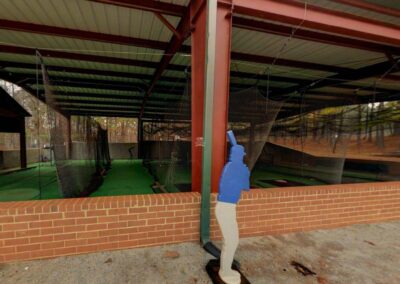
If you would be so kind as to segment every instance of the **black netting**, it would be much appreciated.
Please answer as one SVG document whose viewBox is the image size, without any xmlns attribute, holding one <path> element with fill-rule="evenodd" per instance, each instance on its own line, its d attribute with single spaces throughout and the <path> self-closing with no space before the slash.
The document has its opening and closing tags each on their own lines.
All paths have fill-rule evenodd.
<svg viewBox="0 0 400 284">
<path fill-rule="evenodd" d="M 54 158 L 60 193 L 65 197 L 72 197 L 87 196 L 98 188 L 101 184 L 103 180 L 102 175 L 105 169 L 109 167 L 110 160 L 106 140 L 106 135 L 99 125 L 89 116 L 80 116 L 71 118 L 71 124 L 58 107 L 55 94 L 55 88 L 51 83 L 48 73 L 44 64 L 42 64 L 42 71 L 46 102 L 48 106 L 48 126 L 50 134 L 50 149 L 54 154 Z M 69 128 L 71 126 L 72 140 L 68 138 Z"/>
<path fill-rule="evenodd" d="M 164 115 L 163 121 L 152 121 L 144 122 L 143 127 L 143 153 L 144 163 L 157 182 L 152 186 L 155 193 L 170 192 L 191 191 L 191 133 L 190 110 L 190 90 L 189 79 L 184 83 L 182 93 L 177 101 L 169 106 L 174 109 L 173 113 Z"/>
<path fill-rule="evenodd" d="M 314 113 L 306 113 L 304 110 L 307 105 L 303 99 L 298 103 L 283 101 L 272 100 L 257 87 L 230 94 L 229 113 L 229 127 L 235 132 L 238 142 L 244 145 L 247 153 L 245 160 L 252 173 L 252 182 L 254 187 L 307 185 L 325 183 L 334 184 L 341 183 L 343 172 L 347 147 L 354 129 L 345 122 L 352 114 L 342 108 L 321 110 L 318 114 Z M 285 106 L 285 111 L 291 109 L 292 115 L 285 115 L 281 108 Z"/>
</svg>

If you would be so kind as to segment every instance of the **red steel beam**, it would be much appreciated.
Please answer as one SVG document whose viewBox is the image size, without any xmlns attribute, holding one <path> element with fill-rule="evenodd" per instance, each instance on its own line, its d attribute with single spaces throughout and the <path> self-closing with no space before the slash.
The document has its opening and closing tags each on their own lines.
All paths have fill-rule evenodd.
<svg viewBox="0 0 400 284">
<path fill-rule="evenodd" d="M 168 3 L 158 1 L 146 0 L 134 0 L 136 1 L 128 0 L 90 0 L 88 1 L 105 4 L 110 4 L 118 6 L 130 8 L 147 11 L 152 12 L 160 13 L 168 15 L 180 17 L 184 15 L 186 10 L 184 6 Z"/>
<path fill-rule="evenodd" d="M 191 64 L 192 68 L 191 73 L 191 123 L 191 141 L 192 165 L 191 169 L 192 177 L 192 191 L 201 192 L 202 163 L 203 141 L 203 121 L 205 84 L 205 61 L 206 39 L 206 7 L 204 6 L 199 9 L 197 14 L 195 14 L 196 8 L 195 6 L 201 5 L 200 0 L 193 1 L 194 5 L 192 5 L 190 12 L 192 17 L 191 21 L 195 28 L 192 33 L 191 40 L 192 55 L 191 60 Z"/>
<path fill-rule="evenodd" d="M 379 52 L 395 54 L 400 54 L 400 49 L 396 46 L 388 45 L 364 40 L 356 39 L 338 35 L 331 34 L 298 28 L 293 35 L 294 38 L 328 44 L 376 52 Z M 292 26 L 287 26 L 269 22 L 265 22 L 247 18 L 243 18 L 235 16 L 233 19 L 233 27 L 273 34 L 287 37 L 292 34 L 294 27 Z"/>
<path fill-rule="evenodd" d="M 60 58 L 74 60 L 82 61 L 86 61 L 109 64 L 125 65 L 130 66 L 138 66 L 148 68 L 157 68 L 158 64 L 157 62 L 138 60 L 123 58 L 104 56 L 95 55 L 87 54 L 81 54 L 69 52 L 49 50 L 45 50 L 41 49 L 40 52 L 45 59 L 46 57 L 53 58 Z M 5 45 L 0 45 L 0 53 L 6 53 L 17 54 L 35 56 L 37 50 L 33 48 L 21 47 Z M 185 70 L 186 66 L 170 64 L 169 67 L 172 70 L 181 71 Z"/>
<path fill-rule="evenodd" d="M 176 29 L 180 36 L 174 35 L 171 40 L 167 47 L 161 60 L 157 67 L 146 93 L 144 98 L 139 118 L 142 118 L 144 112 L 145 106 L 149 96 L 151 95 L 153 89 L 160 78 L 169 65 L 171 60 L 176 53 L 180 50 L 182 46 L 184 41 L 190 36 L 191 27 L 190 22 L 190 4 L 189 7 L 179 23 L 177 29 Z"/>
<path fill-rule="evenodd" d="M 368 40 L 384 43 L 396 46 L 400 46 L 400 28 L 394 25 L 372 20 L 338 11 L 334 11 L 324 8 L 305 4 L 290 0 L 232 0 L 234 7 L 234 12 L 236 13 L 265 19 L 269 21 L 278 22 L 290 25 L 301 25 L 302 27 L 330 33 L 341 34 L 347 36 Z"/>
<path fill-rule="evenodd" d="M 274 62 L 275 65 L 300 68 L 301 69 L 306 69 L 330 72 L 337 73 L 352 70 L 351 68 L 340 67 L 336 66 L 323 64 L 315 63 L 285 59 L 276 59 L 273 57 L 257 55 L 241 53 L 239 52 L 232 52 L 230 57 L 234 60 L 251 62 L 263 64 L 270 64 Z"/>
<path fill-rule="evenodd" d="M 141 47 L 155 49 L 164 49 L 167 47 L 167 43 L 158 41 L 145 39 L 122 36 L 93 32 L 82 30 L 71 29 L 38 24 L 22 22 L 0 19 L 0 28 L 10 30 L 24 32 L 64 37 L 85 40 L 96 41 L 117 44 Z"/>
<path fill-rule="evenodd" d="M 367 1 L 353 0 L 331 0 L 331 1 L 362 9 L 374 12 L 391 16 L 396 17 L 400 17 L 400 10 L 393 7 L 391 8 L 366 2 Z"/>
<path fill-rule="evenodd" d="M 158 13 L 154 13 L 157 18 L 171 31 L 175 34 L 175 36 L 179 37 L 181 36 L 177 30 L 175 28 L 166 18 L 161 15 L 163 14 Z"/>
<path fill-rule="evenodd" d="M 166 50 L 160 65 L 153 62 L 147 63 L 144 61 L 102 56 L 94 55 L 81 55 L 74 53 L 73 54 L 59 51 L 47 51 L 46 54 L 53 54 L 57 57 L 65 56 L 69 59 L 80 58 L 76 60 L 97 61 L 103 63 L 107 63 L 138 66 L 156 68 L 161 67 L 161 69 L 168 66 L 173 54 L 179 51 L 186 53 L 190 53 L 190 47 L 183 45 L 184 40 L 187 38 L 190 31 L 190 24 L 187 17 L 182 19 L 180 25 L 177 29 L 177 33 L 183 37 L 175 35 L 170 43 L 121 36 L 77 30 L 55 27 L 34 24 L 4 20 L 0 20 L 0 29 L 9 29 L 27 32 L 57 36 L 112 43 L 117 43 L 127 45 L 137 46 L 160 50 Z M 275 63 L 276 65 L 289 66 L 300 68 L 324 71 L 335 72 L 333 73 L 344 71 L 342 69 L 331 66 L 300 61 L 279 59 Z M 272 57 L 232 52 L 232 59 L 237 60 L 252 62 L 269 64 L 274 60 Z M 24 49 L 15 47 L 15 53 L 20 53 Z M 7 52 L 5 46 L 0 46 L 0 52 Z M 394 54 L 399 51 L 395 50 L 386 50 Z M 128 60 L 128 64 L 123 63 Z"/>
</svg>

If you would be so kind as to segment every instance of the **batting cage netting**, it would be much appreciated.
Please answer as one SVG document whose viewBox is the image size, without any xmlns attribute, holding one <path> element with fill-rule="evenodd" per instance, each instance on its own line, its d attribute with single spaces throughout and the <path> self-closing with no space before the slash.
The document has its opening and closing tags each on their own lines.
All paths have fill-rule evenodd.
<svg viewBox="0 0 400 284">
<path fill-rule="evenodd" d="M 52 84 L 45 66 L 42 61 L 41 66 L 45 93 L 45 97 L 48 108 L 48 127 L 50 135 L 50 149 L 53 151 L 59 187 L 59 189 L 63 197 L 80 197 L 89 195 L 97 189 L 102 183 L 105 171 L 110 168 L 111 162 L 108 147 L 107 134 L 93 118 L 89 116 L 75 116 L 68 119 L 62 112 L 57 105 L 56 86 Z M 68 133 L 73 134 L 68 138 Z"/>
</svg>

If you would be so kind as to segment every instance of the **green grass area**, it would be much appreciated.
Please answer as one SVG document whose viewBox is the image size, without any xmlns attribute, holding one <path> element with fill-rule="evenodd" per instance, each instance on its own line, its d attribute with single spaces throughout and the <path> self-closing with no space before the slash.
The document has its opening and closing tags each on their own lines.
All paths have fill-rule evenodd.
<svg viewBox="0 0 400 284">
<path fill-rule="evenodd" d="M 91 194 L 91 196 L 112 196 L 121 195 L 144 194 L 152 194 L 153 192 L 151 186 L 153 182 L 153 178 L 148 172 L 142 165 L 142 161 L 140 160 L 128 161 L 130 160 L 114 160 L 112 163 L 112 168 L 104 179 L 104 182 L 98 190 Z"/>
<path fill-rule="evenodd" d="M 91 194 L 91 196 L 108 196 L 142 194 L 153 194 L 151 187 L 155 178 L 166 187 L 167 192 L 179 192 L 179 189 L 174 185 L 178 184 L 187 185 L 191 183 L 191 170 L 189 164 L 171 163 L 171 161 L 153 161 L 148 163 L 149 170 L 142 166 L 142 160 L 114 160 L 112 164 L 112 168 L 104 178 L 104 182 L 97 191 Z M 30 200 L 62 198 L 58 188 L 58 184 L 55 167 L 47 163 L 29 165 L 30 169 L 4 173 L 0 175 L 0 201 L 11 201 Z M 259 166 L 252 171 L 251 180 L 252 187 L 267 188 L 278 187 L 266 181 L 271 180 L 285 180 L 300 183 L 306 185 L 318 185 L 327 184 L 317 178 L 313 178 L 305 176 L 300 176 L 298 170 L 286 167 L 266 166 Z M 344 171 L 343 178 L 343 182 L 369 182 L 374 181 L 374 177 L 370 174 L 352 171 Z M 78 166 L 80 161 L 73 161 Z M 303 174 L 307 176 L 307 171 Z"/>
<path fill-rule="evenodd" d="M 29 200 L 50 199 L 63 198 L 59 192 L 56 171 L 56 167 L 47 163 L 29 165 L 29 169 L 10 172 L 0 175 L 0 201 L 16 201 Z M 149 194 L 153 193 L 151 186 L 153 182 L 153 178 L 142 165 L 142 161 L 138 160 L 131 161 L 129 160 L 114 160 L 112 164 L 112 168 L 104 179 L 103 183 L 98 190 L 90 196 L 112 196 L 121 195 L 144 194 Z M 81 161 L 73 161 L 79 168 Z"/>
<path fill-rule="evenodd" d="M 25 170 L 20 170 L 0 175 L 0 201 L 15 201 L 26 200 L 49 199 L 61 198 L 61 195 L 58 189 L 58 186 L 55 167 L 47 163 L 42 163 L 40 164 L 36 164 L 30 165 L 30 168 Z"/>
</svg>

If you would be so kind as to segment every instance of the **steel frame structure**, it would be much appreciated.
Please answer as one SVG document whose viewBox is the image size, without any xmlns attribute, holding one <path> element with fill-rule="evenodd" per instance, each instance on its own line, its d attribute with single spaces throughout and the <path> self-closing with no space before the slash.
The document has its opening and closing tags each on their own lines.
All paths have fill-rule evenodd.
<svg viewBox="0 0 400 284">
<path fill-rule="evenodd" d="M 236 85 L 230 83 L 230 77 L 245 77 L 260 79 L 265 79 L 264 75 L 235 71 L 230 71 L 230 61 L 235 60 L 285 66 L 336 73 L 328 80 L 316 84 L 311 80 L 270 76 L 270 79 L 296 84 L 297 86 L 275 90 L 277 94 L 284 94 L 305 88 L 310 90 L 317 86 L 327 86 L 337 78 L 355 78 L 359 79 L 381 75 L 373 70 L 365 69 L 360 70 L 297 60 L 277 59 L 270 57 L 231 51 L 231 29 L 236 28 L 284 36 L 290 35 L 295 27 L 294 38 L 320 43 L 353 48 L 385 54 L 396 64 L 394 57 L 400 55 L 400 32 L 398 26 L 316 6 L 303 4 L 292 0 L 217 0 L 216 20 L 218 21 L 215 47 L 206 46 L 207 11 L 209 0 L 192 0 L 187 7 L 179 5 L 150 0 L 87 0 L 91 2 L 142 10 L 152 13 L 174 34 L 169 42 L 123 36 L 7 20 L 0 20 L 1 29 L 94 41 L 120 44 L 162 50 L 164 54 L 159 62 L 49 50 L 39 50 L 43 57 L 47 57 L 89 62 L 143 67 L 154 70 L 153 75 L 52 65 L 48 66 L 49 71 L 59 71 L 77 74 L 88 74 L 126 78 L 137 78 L 145 81 L 145 84 L 116 82 L 104 80 L 92 80 L 93 85 L 97 85 L 106 90 L 116 89 L 127 90 L 135 86 L 144 89 L 144 95 L 138 103 L 135 96 L 125 97 L 131 101 L 127 105 L 136 108 L 131 112 L 141 119 L 157 117 L 157 113 L 168 113 L 173 109 L 167 106 L 175 101 L 166 97 L 162 100 L 167 103 L 165 110 L 157 109 L 157 99 L 150 96 L 155 93 L 167 93 L 171 92 L 159 82 L 172 82 L 180 78 L 164 75 L 166 70 L 184 72 L 187 67 L 170 63 L 176 52 L 191 53 L 192 95 L 191 115 L 192 123 L 192 186 L 194 191 L 201 191 L 204 151 L 210 154 L 211 174 L 209 188 L 216 193 L 218 186 L 218 179 L 225 161 L 226 151 L 227 106 L 229 89 Z M 14 62 L 0 61 L 0 73 L 0 77 L 19 85 L 32 94 L 41 93 L 33 88 L 34 84 L 27 74 L 12 73 L 1 69 L 12 68 L 35 69 L 35 64 Z M 400 11 L 358 0 L 334 0 L 342 4 L 391 16 L 400 16 Z M 108 115 L 113 111 L 121 111 L 120 116 L 129 116 L 118 103 L 105 104 L 102 108 L 92 108 L 87 100 L 86 114 Z M 5 45 L 0 45 L 0 52 L 32 56 L 37 52 L 33 48 Z M 206 63 L 215 65 L 213 87 L 206 90 L 206 78 L 210 71 L 206 69 Z M 70 92 L 68 114 L 79 114 L 79 109 L 73 108 L 79 93 Z M 63 84 L 73 87 L 86 86 L 78 81 L 62 77 Z M 180 22 L 175 28 L 163 15 L 180 17 Z M 208 91 L 214 103 L 212 109 L 208 109 L 205 98 Z M 209 55 L 205 50 L 214 50 L 214 62 L 208 62 Z M 205 129 L 212 129 L 208 144 L 204 137 Z M 106 96 L 99 94 L 85 94 L 88 98 Z M 387 79 L 398 80 L 398 75 L 388 75 Z M 183 44 L 191 36 L 191 47 Z M 344 89 L 350 85 L 342 84 L 338 86 Z M 114 98 L 126 98 L 122 96 L 113 96 Z M 213 114 L 206 118 L 205 113 Z M 68 103 L 61 99 L 60 103 Z"/>
</svg>

